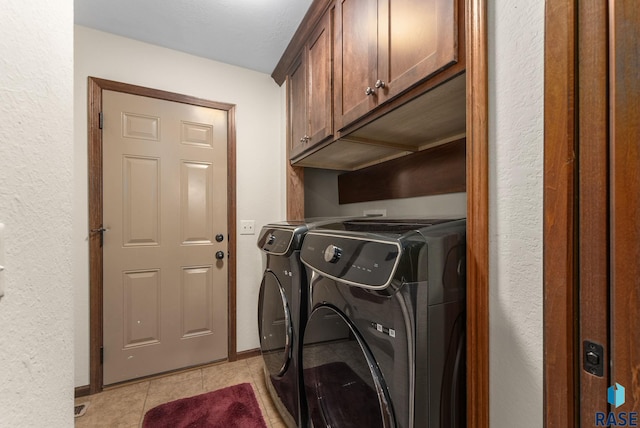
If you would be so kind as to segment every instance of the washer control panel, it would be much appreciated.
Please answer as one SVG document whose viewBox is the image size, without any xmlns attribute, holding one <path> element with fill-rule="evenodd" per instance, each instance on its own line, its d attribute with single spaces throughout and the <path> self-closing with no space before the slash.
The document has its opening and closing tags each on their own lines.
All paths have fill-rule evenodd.
<svg viewBox="0 0 640 428">
<path fill-rule="evenodd" d="M 257 244 L 259 248 L 267 253 L 271 254 L 282 255 L 288 252 L 294 237 L 294 232 L 290 230 L 279 229 L 275 228 L 268 228 L 266 227 L 262 229 Z"/>
</svg>

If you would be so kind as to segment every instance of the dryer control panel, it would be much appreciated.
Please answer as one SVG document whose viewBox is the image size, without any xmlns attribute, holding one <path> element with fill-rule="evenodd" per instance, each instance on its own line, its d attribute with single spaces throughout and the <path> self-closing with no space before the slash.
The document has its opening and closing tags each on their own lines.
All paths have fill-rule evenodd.
<svg viewBox="0 0 640 428">
<path fill-rule="evenodd" d="M 302 261 L 312 269 L 327 277 L 343 282 L 365 288 L 380 289 L 386 288 L 391 281 L 397 266 L 400 254 L 400 245 L 396 242 L 380 241 L 341 236 L 312 231 L 307 234 L 303 243 L 301 254 Z"/>
</svg>

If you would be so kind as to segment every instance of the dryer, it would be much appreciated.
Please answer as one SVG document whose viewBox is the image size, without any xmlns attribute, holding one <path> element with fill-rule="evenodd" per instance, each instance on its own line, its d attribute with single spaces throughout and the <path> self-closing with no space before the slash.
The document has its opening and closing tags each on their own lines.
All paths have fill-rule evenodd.
<svg viewBox="0 0 640 428">
<path fill-rule="evenodd" d="M 462 427 L 466 425 L 465 406 L 465 235 L 466 221 L 462 219 L 409 220 L 385 219 L 343 221 L 317 228 L 306 235 L 301 252 L 301 260 L 307 267 L 310 285 L 308 300 L 309 315 L 304 332 L 301 358 L 309 424 L 315 427 Z"/>
</svg>

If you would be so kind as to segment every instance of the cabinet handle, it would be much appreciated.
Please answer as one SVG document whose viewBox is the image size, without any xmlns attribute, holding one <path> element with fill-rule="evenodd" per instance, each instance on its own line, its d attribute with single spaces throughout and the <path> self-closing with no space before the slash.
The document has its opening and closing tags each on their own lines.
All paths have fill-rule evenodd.
<svg viewBox="0 0 640 428">
<path fill-rule="evenodd" d="M 304 143 L 308 143 L 310 139 L 311 138 L 307 135 L 306 135 L 303 137 Z"/>
<path fill-rule="evenodd" d="M 385 82 L 379 79 L 380 80 L 377 80 L 375 84 L 375 88 L 385 88 Z"/>
<path fill-rule="evenodd" d="M 373 95 L 375 93 L 375 89 L 374 89 L 371 87 L 367 87 L 365 91 L 365 94 L 368 96 Z"/>
</svg>

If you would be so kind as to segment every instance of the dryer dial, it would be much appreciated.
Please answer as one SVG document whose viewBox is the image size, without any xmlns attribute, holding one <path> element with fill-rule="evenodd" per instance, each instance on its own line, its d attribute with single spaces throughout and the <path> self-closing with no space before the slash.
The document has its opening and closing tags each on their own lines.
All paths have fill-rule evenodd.
<svg viewBox="0 0 640 428">
<path fill-rule="evenodd" d="M 342 254 L 342 250 L 338 247 L 332 244 L 328 246 L 327 246 L 324 252 L 324 260 L 330 263 L 337 263 L 337 262 L 340 258 Z"/>
</svg>

